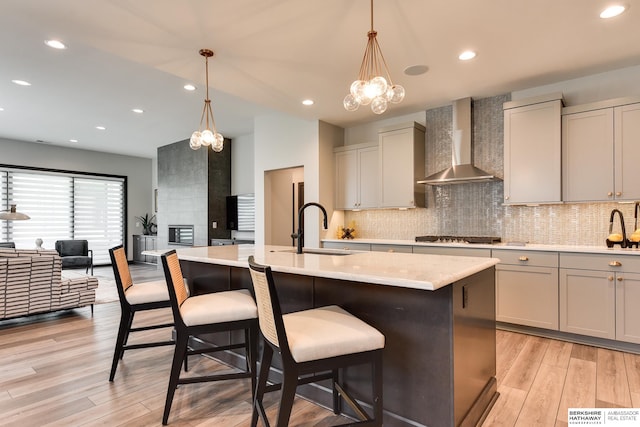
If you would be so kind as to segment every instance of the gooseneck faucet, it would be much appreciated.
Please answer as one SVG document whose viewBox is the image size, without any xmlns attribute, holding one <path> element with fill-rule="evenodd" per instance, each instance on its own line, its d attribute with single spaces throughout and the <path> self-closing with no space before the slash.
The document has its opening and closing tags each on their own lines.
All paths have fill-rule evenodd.
<svg viewBox="0 0 640 427">
<path fill-rule="evenodd" d="M 324 229 L 326 230 L 328 228 L 327 213 L 324 207 L 318 203 L 314 202 L 310 202 L 305 204 L 299 209 L 298 216 L 298 229 L 297 233 L 292 235 L 293 238 L 297 238 L 297 254 L 302 254 L 303 252 L 304 241 L 303 218 L 304 211 L 307 207 L 311 206 L 315 206 L 319 208 L 322 212 L 324 217 L 323 220 Z"/>
</svg>

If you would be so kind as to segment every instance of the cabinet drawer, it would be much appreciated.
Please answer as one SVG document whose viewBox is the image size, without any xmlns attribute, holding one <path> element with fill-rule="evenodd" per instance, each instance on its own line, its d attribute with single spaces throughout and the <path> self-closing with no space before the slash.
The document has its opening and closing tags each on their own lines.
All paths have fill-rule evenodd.
<svg viewBox="0 0 640 427">
<path fill-rule="evenodd" d="M 577 253 L 560 253 L 560 268 L 606 271 L 611 271 L 640 272 L 640 256 L 612 254 L 608 255 Z"/>
<path fill-rule="evenodd" d="M 524 250 L 494 249 L 492 252 L 492 257 L 500 259 L 502 264 L 545 267 L 558 267 L 558 252 L 528 251 Z"/>
<path fill-rule="evenodd" d="M 343 242 L 323 242 L 323 248 L 338 249 L 352 250 L 367 251 L 371 251 L 371 245 L 366 243 L 361 243 L 345 241 Z"/>
<path fill-rule="evenodd" d="M 371 244 L 371 251 L 387 252 L 408 253 L 412 253 L 412 246 L 406 245 L 400 245 L 378 244 Z"/>
<path fill-rule="evenodd" d="M 444 255 L 462 256 L 479 257 L 491 257 L 491 249 L 485 248 L 448 247 L 424 246 L 413 246 L 413 253 L 427 254 Z"/>
</svg>

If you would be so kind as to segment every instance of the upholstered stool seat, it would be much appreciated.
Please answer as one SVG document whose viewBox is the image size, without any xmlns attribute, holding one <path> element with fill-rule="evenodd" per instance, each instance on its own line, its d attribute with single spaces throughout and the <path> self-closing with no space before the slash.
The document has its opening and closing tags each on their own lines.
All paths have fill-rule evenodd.
<svg viewBox="0 0 640 427">
<path fill-rule="evenodd" d="M 164 280 L 158 281 L 138 283 L 128 288 L 125 292 L 126 300 L 131 304 L 140 304 L 158 302 L 163 301 L 168 303 L 169 299 L 169 295 L 166 282 Z"/>
<path fill-rule="evenodd" d="M 254 319 L 258 316 L 255 301 L 248 290 L 235 290 L 198 295 L 197 297 L 187 298 L 180 307 L 180 312 L 186 326 L 194 326 L 214 323 L 229 322 L 247 319 Z"/>
<path fill-rule="evenodd" d="M 297 362 L 302 362 L 333 357 L 348 354 L 384 348 L 385 338 L 380 332 L 336 305 L 282 315 L 292 357 Z"/>
<path fill-rule="evenodd" d="M 344 424 L 351 426 L 381 426 L 383 413 L 382 378 L 382 356 L 386 338 L 376 329 L 340 307 L 334 305 L 300 311 L 283 315 L 270 266 L 257 264 L 251 255 L 248 260 L 259 313 L 259 324 L 264 343 L 259 375 L 254 401 L 251 426 L 256 427 L 259 416 L 266 427 L 270 426 L 263 403 L 264 393 L 282 389 L 276 427 L 288 426 L 297 386 L 324 380 L 331 380 L 334 414 L 340 414 L 343 399 L 352 409 L 360 421 Z M 371 366 L 371 373 L 373 417 L 372 418 L 339 382 L 339 369 L 364 364 Z M 279 354 L 282 360 L 282 384 L 269 384 L 269 373 L 274 352 Z"/>
</svg>

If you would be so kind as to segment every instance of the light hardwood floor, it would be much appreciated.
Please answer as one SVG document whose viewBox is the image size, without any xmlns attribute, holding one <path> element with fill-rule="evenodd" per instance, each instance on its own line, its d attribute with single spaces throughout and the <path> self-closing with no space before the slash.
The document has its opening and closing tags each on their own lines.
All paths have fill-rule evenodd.
<svg viewBox="0 0 640 427">
<path fill-rule="evenodd" d="M 114 383 L 109 383 L 108 376 L 119 315 L 119 303 L 98 304 L 92 317 L 89 308 L 0 322 L 0 425 L 21 427 L 42 426 L 160 426 L 173 347 L 128 351 L 121 362 Z M 483 426 L 566 426 L 568 407 L 640 407 L 640 356 L 498 330 L 497 335 L 497 374 L 500 396 Z M 251 400 L 248 380 L 181 386 L 176 393 L 169 423 L 173 426 L 248 426 L 251 413 Z M 330 411 L 297 398 L 291 420 L 291 426 L 331 426 L 345 421 Z M 229 368 L 204 357 L 192 357 L 190 372 L 195 373 Z M 169 309 L 139 315 L 136 325 L 170 319 Z M 159 277 L 159 270 L 132 265 L 133 280 L 145 280 Z M 132 340 L 167 337 L 170 330 L 145 332 L 132 336 Z M 275 418 L 277 393 L 271 393 L 267 402 L 270 418 Z M 102 268 L 99 273 L 106 276 L 110 269 Z"/>
</svg>

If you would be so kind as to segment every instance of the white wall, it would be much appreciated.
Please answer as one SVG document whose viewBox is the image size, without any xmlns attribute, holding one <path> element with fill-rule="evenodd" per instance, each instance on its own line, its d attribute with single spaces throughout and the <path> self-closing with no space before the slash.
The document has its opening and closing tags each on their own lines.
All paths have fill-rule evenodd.
<svg viewBox="0 0 640 427">
<path fill-rule="evenodd" d="M 127 202 L 128 208 L 126 221 L 127 225 L 128 252 L 132 254 L 132 234 L 142 234 L 142 227 L 135 227 L 135 216 L 140 216 L 146 213 L 153 213 L 152 169 L 153 165 L 152 159 L 128 156 L 62 147 L 21 141 L 8 140 L 0 138 L 0 164 L 4 164 L 73 171 L 97 173 L 127 176 Z"/>
<path fill-rule="evenodd" d="M 326 192 L 320 190 L 326 186 L 331 186 L 332 182 L 328 183 L 322 182 L 321 177 L 325 172 L 333 174 L 333 170 L 321 172 L 321 158 L 328 148 L 336 144 L 330 132 L 326 132 L 326 137 L 320 138 L 320 122 L 295 118 L 281 113 L 274 113 L 255 118 L 254 122 L 256 211 L 256 245 L 263 245 L 265 241 L 265 224 L 269 222 L 264 219 L 270 213 L 265 208 L 265 172 L 272 170 L 304 166 L 305 202 L 318 202 L 324 205 L 332 205 L 334 199 L 328 197 Z M 312 208 L 305 211 L 305 246 L 312 247 L 319 247 L 320 241 L 321 215 L 318 209 Z M 333 213 L 328 211 L 329 216 Z M 317 223 L 317 227 L 312 226 Z M 323 163 L 326 169 L 327 165 Z"/>
<path fill-rule="evenodd" d="M 254 134 L 248 134 L 233 138 L 231 145 L 232 152 L 231 157 L 232 164 L 231 167 L 231 194 L 235 195 L 240 194 L 255 193 L 254 182 Z"/>
<path fill-rule="evenodd" d="M 347 128 L 344 131 L 344 145 L 348 145 L 364 143 L 378 143 L 378 130 L 381 128 L 401 123 L 412 122 L 416 122 L 425 125 L 426 120 L 425 111 L 420 111 L 415 113 L 372 121 L 364 124 Z"/>
<path fill-rule="evenodd" d="M 563 92 L 565 106 L 570 106 L 599 101 L 630 96 L 640 96 L 640 66 L 635 66 L 559 82 L 552 84 L 512 92 L 511 96 L 513 101 L 541 95 L 558 92 Z"/>
</svg>

